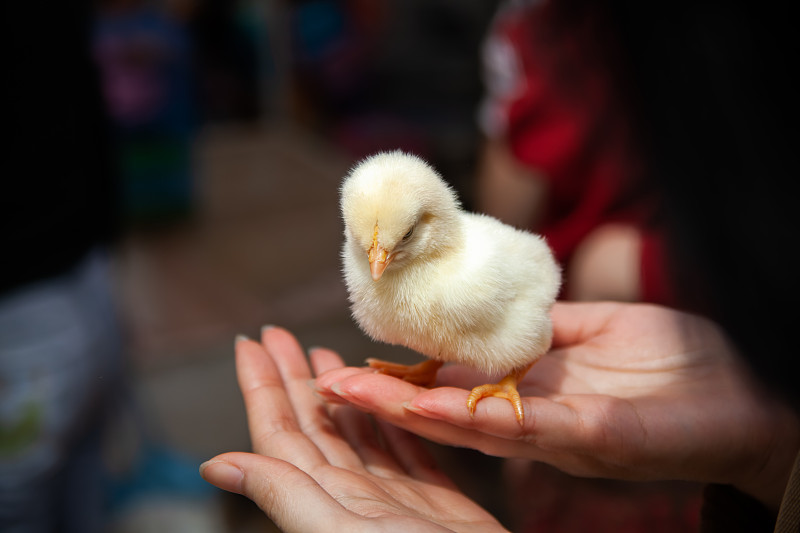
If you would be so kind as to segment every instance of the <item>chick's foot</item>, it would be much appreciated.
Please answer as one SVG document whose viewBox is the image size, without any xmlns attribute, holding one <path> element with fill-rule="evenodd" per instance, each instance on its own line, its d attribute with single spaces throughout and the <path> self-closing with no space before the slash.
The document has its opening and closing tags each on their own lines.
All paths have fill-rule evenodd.
<svg viewBox="0 0 800 533">
<path fill-rule="evenodd" d="M 507 399 L 513 406 L 516 418 L 521 426 L 524 422 L 524 411 L 520 395 L 517 389 L 517 385 L 530 367 L 530 366 L 520 370 L 515 370 L 511 372 L 496 384 L 486 384 L 473 388 L 467 400 L 467 407 L 471 416 L 473 416 L 478 402 L 482 399 L 488 397 L 497 397 Z"/>
<path fill-rule="evenodd" d="M 384 374 L 399 378 L 416 385 L 427 387 L 432 387 L 435 383 L 437 371 L 443 364 L 442 362 L 433 360 L 427 360 L 414 365 L 404 365 L 370 358 L 366 360 L 368 366 Z"/>
</svg>

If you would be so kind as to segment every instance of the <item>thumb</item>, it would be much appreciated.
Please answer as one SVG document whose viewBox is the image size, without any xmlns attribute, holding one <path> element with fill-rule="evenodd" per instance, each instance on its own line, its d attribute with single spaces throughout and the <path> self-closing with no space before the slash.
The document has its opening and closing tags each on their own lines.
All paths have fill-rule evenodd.
<svg viewBox="0 0 800 533">
<path fill-rule="evenodd" d="M 346 525 L 354 519 L 350 512 L 345 509 L 322 488 L 312 477 L 290 463 L 275 458 L 242 452 L 234 452 L 218 455 L 200 466 L 200 474 L 209 483 L 227 491 L 243 495 L 257 504 L 281 530 L 286 532 L 303 531 L 324 531 L 334 524 L 345 526 L 342 530 L 352 530 Z"/>
</svg>

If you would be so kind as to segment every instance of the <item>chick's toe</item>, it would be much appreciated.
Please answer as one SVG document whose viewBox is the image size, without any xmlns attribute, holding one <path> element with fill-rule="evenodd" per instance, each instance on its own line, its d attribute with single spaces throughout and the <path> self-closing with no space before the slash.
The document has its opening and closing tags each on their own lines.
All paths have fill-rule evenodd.
<svg viewBox="0 0 800 533">
<path fill-rule="evenodd" d="M 412 365 L 404 365 L 371 358 L 366 361 L 369 367 L 374 369 L 381 373 L 402 379 L 413 384 L 425 387 L 431 387 L 435 384 L 437 371 L 444 363 L 434 360 L 426 360 L 420 363 Z"/>
<path fill-rule="evenodd" d="M 511 372 L 496 384 L 486 384 L 473 388 L 467 400 L 467 407 L 471 416 L 474 416 L 475 410 L 478 402 L 482 399 L 488 397 L 494 397 L 503 398 L 509 401 L 512 405 L 515 412 L 516 418 L 521 426 L 524 422 L 524 411 L 521 397 L 516 386 L 530 367 L 520 371 L 516 370 Z"/>
</svg>

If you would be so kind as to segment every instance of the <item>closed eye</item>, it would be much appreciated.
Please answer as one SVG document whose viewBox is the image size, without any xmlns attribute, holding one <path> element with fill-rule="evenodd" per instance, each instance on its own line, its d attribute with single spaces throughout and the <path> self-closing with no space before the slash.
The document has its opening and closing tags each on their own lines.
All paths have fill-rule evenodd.
<svg viewBox="0 0 800 533">
<path fill-rule="evenodd" d="M 415 227 L 413 225 L 402 238 L 403 242 L 404 242 L 408 241 L 413 235 Z"/>
</svg>

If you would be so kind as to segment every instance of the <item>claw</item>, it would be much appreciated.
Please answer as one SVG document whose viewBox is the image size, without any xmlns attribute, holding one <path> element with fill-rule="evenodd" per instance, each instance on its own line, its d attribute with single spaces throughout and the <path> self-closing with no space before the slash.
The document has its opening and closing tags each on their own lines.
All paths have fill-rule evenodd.
<svg viewBox="0 0 800 533">
<path fill-rule="evenodd" d="M 517 385 L 531 367 L 532 364 L 522 369 L 512 371 L 496 384 L 486 384 L 473 388 L 467 400 L 467 407 L 471 417 L 473 418 L 478 401 L 486 397 L 496 397 L 508 400 L 513 406 L 516 418 L 521 427 L 524 423 L 524 410 L 520 395 L 517 389 Z"/>
</svg>

